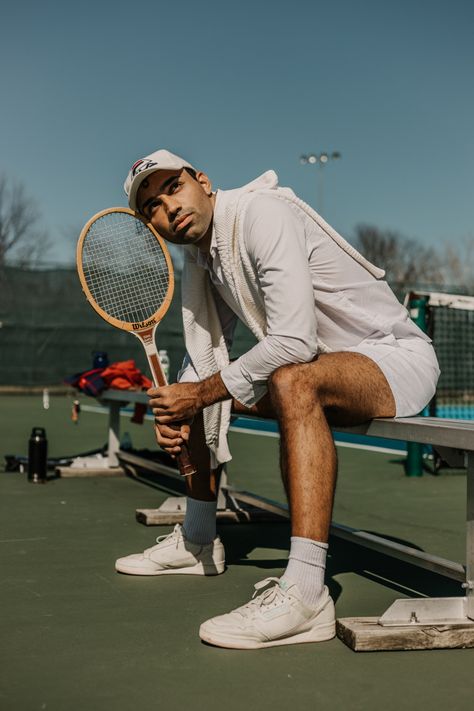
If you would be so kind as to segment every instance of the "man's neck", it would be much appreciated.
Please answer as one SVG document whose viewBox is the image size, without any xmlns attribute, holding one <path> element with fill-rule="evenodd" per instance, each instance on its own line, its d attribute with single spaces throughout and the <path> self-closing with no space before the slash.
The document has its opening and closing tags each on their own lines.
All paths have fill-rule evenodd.
<svg viewBox="0 0 474 711">
<path fill-rule="evenodd" d="M 210 250 L 212 241 L 213 223 L 212 220 L 208 230 L 201 240 L 199 240 L 197 246 L 200 251 L 208 255 L 210 254 Z"/>
<path fill-rule="evenodd" d="M 200 251 L 208 255 L 210 254 L 213 232 L 214 216 L 213 212 L 213 217 L 211 221 L 208 229 L 206 233 L 199 241 L 197 245 Z M 216 193 L 212 193 L 211 200 L 214 210 L 215 210 L 216 197 Z"/>
</svg>

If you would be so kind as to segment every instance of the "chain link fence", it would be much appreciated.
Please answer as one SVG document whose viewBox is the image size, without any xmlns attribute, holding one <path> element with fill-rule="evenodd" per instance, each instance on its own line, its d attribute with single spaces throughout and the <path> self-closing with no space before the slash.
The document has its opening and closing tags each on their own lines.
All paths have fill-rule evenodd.
<svg viewBox="0 0 474 711">
<path fill-rule="evenodd" d="M 106 351 L 111 362 L 133 358 L 143 372 L 148 373 L 147 362 L 141 344 L 132 335 L 109 326 L 89 306 L 83 293 L 74 267 L 48 267 L 31 269 L 22 267 L 8 266 L 0 270 L 0 386 L 41 387 L 61 385 L 65 377 L 92 368 L 93 354 L 98 351 Z M 181 364 L 184 353 L 184 344 L 182 332 L 180 291 L 180 275 L 178 271 L 173 303 L 157 330 L 157 347 L 168 351 L 171 363 L 170 374 L 173 381 Z M 248 330 L 239 323 L 231 356 L 236 357 L 250 348 L 256 342 Z M 465 293 L 465 289 L 459 287 L 416 285 L 424 290 Z M 443 354 L 448 353 L 450 358 L 456 357 L 456 344 L 461 342 L 461 333 L 451 332 L 453 341 L 452 350 L 443 343 Z M 408 287 L 403 288 L 393 285 L 399 299 L 403 300 Z"/>
<path fill-rule="evenodd" d="M 110 362 L 133 359 L 143 372 L 148 373 L 147 361 L 141 344 L 131 334 L 112 327 L 102 320 L 89 306 L 81 289 L 75 268 L 71 267 L 32 269 L 9 266 L 0 271 L 0 386 L 61 386 L 65 377 L 92 368 L 93 354 L 98 351 L 106 351 Z M 184 345 L 182 329 L 179 272 L 176 276 L 175 295 L 170 308 L 157 330 L 157 347 L 168 351 L 171 363 L 170 376 L 174 379 L 183 359 Z M 233 355 L 237 356 L 254 344 L 254 339 L 244 327 L 239 327 Z"/>
</svg>

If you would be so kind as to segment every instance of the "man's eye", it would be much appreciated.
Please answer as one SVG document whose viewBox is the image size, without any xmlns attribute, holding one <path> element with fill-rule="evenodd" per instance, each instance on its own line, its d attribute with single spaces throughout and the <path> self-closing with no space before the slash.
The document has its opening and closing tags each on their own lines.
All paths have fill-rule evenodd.
<svg viewBox="0 0 474 711">
<path fill-rule="evenodd" d="M 157 198 L 151 202 L 149 204 L 147 208 L 147 216 L 150 218 L 153 214 L 156 208 L 159 206 L 160 202 Z"/>
<path fill-rule="evenodd" d="M 182 184 L 180 181 L 176 181 L 171 184 L 169 190 L 170 193 L 174 193 L 181 185 Z"/>
</svg>

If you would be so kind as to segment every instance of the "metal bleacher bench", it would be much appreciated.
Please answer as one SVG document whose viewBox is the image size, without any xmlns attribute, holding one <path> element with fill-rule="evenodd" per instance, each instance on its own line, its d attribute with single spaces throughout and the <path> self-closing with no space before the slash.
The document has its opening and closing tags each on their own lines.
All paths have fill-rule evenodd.
<svg viewBox="0 0 474 711">
<path fill-rule="evenodd" d="M 397 419 L 378 419 L 352 428 L 337 428 L 342 432 L 433 445 L 445 461 L 452 465 L 467 468 L 466 549 L 466 566 L 369 533 L 336 523 L 331 525 L 331 535 L 461 582 L 465 596 L 442 598 L 397 599 L 381 618 L 350 618 L 338 621 L 338 634 L 352 648 L 358 650 L 387 649 L 408 649 L 474 646 L 474 421 L 421 417 Z M 144 393 L 108 390 L 101 395 L 101 402 L 109 408 L 108 467 L 141 468 L 181 480 L 177 470 L 164 464 L 148 461 L 120 449 L 120 408 L 128 403 L 147 402 L 148 398 Z M 224 471 L 221 478 L 218 502 L 218 518 L 222 520 L 242 522 L 289 519 L 288 506 L 232 487 Z M 185 497 L 170 497 L 157 509 L 137 509 L 136 516 L 139 521 L 148 525 L 172 524 L 183 520 L 185 511 Z"/>
</svg>

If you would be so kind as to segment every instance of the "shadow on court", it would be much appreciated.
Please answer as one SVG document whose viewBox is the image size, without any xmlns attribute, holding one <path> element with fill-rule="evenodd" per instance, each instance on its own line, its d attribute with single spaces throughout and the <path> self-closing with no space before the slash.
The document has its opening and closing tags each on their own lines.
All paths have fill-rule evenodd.
<svg viewBox="0 0 474 711">
<path fill-rule="evenodd" d="M 326 582 L 336 602 L 342 591 L 341 584 L 334 578 L 344 573 L 353 573 L 383 585 L 399 593 L 410 597 L 425 596 L 454 596 L 463 594 L 459 582 L 426 570 L 422 570 L 413 565 L 399 561 L 388 556 L 363 549 L 357 545 L 331 537 L 326 575 Z M 219 533 L 225 545 L 227 563 L 232 566 L 249 566 L 264 571 L 272 571 L 277 567 L 286 568 L 290 537 L 290 528 L 287 522 L 272 524 L 221 525 Z M 272 551 L 281 551 L 281 556 L 257 557 L 250 555 L 256 549 L 266 549 Z M 386 536 L 391 541 L 421 550 L 410 541 Z M 367 531 L 372 534 L 383 536 L 380 531 Z"/>
</svg>

